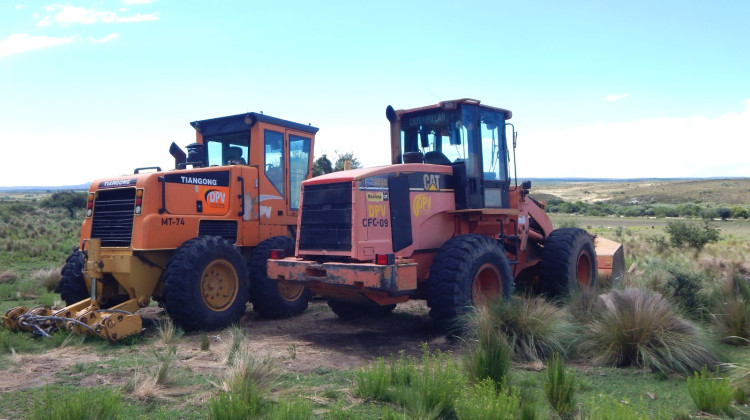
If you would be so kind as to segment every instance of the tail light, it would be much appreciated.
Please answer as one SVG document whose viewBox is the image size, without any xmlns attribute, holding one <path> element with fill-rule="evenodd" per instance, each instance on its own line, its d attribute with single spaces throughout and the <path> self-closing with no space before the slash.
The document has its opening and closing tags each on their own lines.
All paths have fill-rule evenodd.
<svg viewBox="0 0 750 420">
<path fill-rule="evenodd" d="M 142 189 L 137 189 L 136 192 L 135 206 L 134 213 L 137 214 L 141 214 L 142 212 L 142 206 L 144 190 Z"/>
<path fill-rule="evenodd" d="M 93 213 L 94 197 L 96 196 L 92 193 L 89 193 L 87 202 L 86 213 L 86 217 L 91 217 Z"/>
<path fill-rule="evenodd" d="M 286 254 L 285 250 L 281 249 L 274 249 L 270 251 L 270 258 L 273 259 L 282 259 L 286 258 Z"/>
<path fill-rule="evenodd" d="M 377 265 L 390 265 L 395 264 L 395 254 L 390 253 L 388 254 L 376 254 L 376 256 L 375 261 Z"/>
</svg>

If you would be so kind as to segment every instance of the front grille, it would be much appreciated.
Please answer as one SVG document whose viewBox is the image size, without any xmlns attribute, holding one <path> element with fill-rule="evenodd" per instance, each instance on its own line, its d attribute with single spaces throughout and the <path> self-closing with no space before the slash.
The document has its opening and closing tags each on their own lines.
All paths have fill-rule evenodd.
<svg viewBox="0 0 750 420">
<path fill-rule="evenodd" d="M 300 243 L 299 250 L 324 250 L 347 251 L 351 250 L 352 210 L 352 185 L 350 181 L 341 183 L 323 184 L 305 186 L 303 193 L 303 203 L 301 211 L 301 222 L 299 235 Z"/>
<path fill-rule="evenodd" d="M 135 202 L 135 188 L 122 189 L 102 190 L 98 192 L 94 205 L 91 237 L 101 239 L 101 246 L 124 247 L 130 246 L 131 242 Z"/>
<path fill-rule="evenodd" d="M 237 221 L 201 220 L 199 226 L 199 236 L 219 236 L 231 241 L 232 243 L 236 242 L 237 236 L 237 227 L 238 229 Z"/>
</svg>

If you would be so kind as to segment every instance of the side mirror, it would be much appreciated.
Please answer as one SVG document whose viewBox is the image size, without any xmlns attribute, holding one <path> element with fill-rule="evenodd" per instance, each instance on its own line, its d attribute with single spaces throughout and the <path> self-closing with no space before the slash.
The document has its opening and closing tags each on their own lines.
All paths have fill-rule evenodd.
<svg viewBox="0 0 750 420">
<path fill-rule="evenodd" d="M 521 183 L 521 189 L 523 190 L 527 190 L 531 189 L 531 184 L 532 186 L 531 180 L 526 180 Z"/>
<path fill-rule="evenodd" d="M 392 123 L 398 120 L 398 116 L 396 112 L 393 107 L 390 104 L 386 109 L 386 118 Z"/>
</svg>

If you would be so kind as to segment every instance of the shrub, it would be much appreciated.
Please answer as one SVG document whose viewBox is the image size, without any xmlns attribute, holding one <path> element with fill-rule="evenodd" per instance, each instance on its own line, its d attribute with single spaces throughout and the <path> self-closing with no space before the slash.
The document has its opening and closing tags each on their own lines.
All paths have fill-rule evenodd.
<svg viewBox="0 0 750 420">
<path fill-rule="evenodd" d="M 704 273 L 693 271 L 684 264 L 673 263 L 667 265 L 666 270 L 670 276 L 665 286 L 665 293 L 668 293 L 671 301 L 675 302 L 685 314 L 693 318 L 700 319 L 704 318 L 708 314 L 710 304 L 707 296 L 703 291 L 703 287 L 706 280 Z"/>
<path fill-rule="evenodd" d="M 743 219 L 747 219 L 750 215 L 750 211 L 747 209 L 740 206 L 735 206 L 731 208 L 732 216 L 732 217 L 738 219 L 742 218 Z"/>
<path fill-rule="evenodd" d="M 555 353 L 564 354 L 574 334 L 574 328 L 565 310 L 542 298 L 516 298 L 509 301 L 495 301 L 487 303 L 486 314 L 487 319 L 480 322 L 478 318 L 475 325 L 485 328 L 493 328 L 504 335 L 511 349 L 514 360 L 521 361 L 532 361 L 545 360 Z"/>
<path fill-rule="evenodd" d="M 716 209 L 716 211 L 717 215 L 723 220 L 725 220 L 732 216 L 732 212 L 730 208 L 723 207 L 720 207 Z"/>
<path fill-rule="evenodd" d="M 595 363 L 599 363 L 621 367 L 633 366 L 668 372 L 690 373 L 704 365 L 715 366 L 719 360 L 708 348 L 702 334 L 693 324 L 677 315 L 666 300 L 660 294 L 646 290 L 629 288 L 621 291 L 615 290 L 600 297 L 595 306 L 591 322 L 584 327 L 580 346 L 582 351 L 591 355 Z"/>
<path fill-rule="evenodd" d="M 565 370 L 561 355 L 556 353 L 551 359 L 547 365 L 544 385 L 545 394 L 549 403 L 558 415 L 564 416 L 572 411 L 574 406 L 574 398 L 576 390 L 576 382 L 575 375 L 571 372 Z"/>
<path fill-rule="evenodd" d="M 716 242 L 720 239 L 720 234 L 718 229 L 711 227 L 706 220 L 702 228 L 696 224 L 678 220 L 667 222 L 666 230 L 669 236 L 671 244 L 676 247 L 681 247 L 686 245 L 700 251 L 706 244 Z"/>
<path fill-rule="evenodd" d="M 723 414 L 732 415 L 731 405 L 734 395 L 734 390 L 729 383 L 729 378 L 718 378 L 718 368 L 716 371 L 716 377 L 708 372 L 708 368 L 704 366 L 699 373 L 694 371 L 694 377 L 687 377 L 687 386 L 691 398 L 699 410 L 718 415 Z"/>
<path fill-rule="evenodd" d="M 459 420 L 512 420 L 516 418 L 520 405 L 520 390 L 505 386 L 501 391 L 494 381 L 488 380 L 484 380 L 463 392 L 461 396 L 457 401 L 455 406 L 456 418 Z"/>
</svg>

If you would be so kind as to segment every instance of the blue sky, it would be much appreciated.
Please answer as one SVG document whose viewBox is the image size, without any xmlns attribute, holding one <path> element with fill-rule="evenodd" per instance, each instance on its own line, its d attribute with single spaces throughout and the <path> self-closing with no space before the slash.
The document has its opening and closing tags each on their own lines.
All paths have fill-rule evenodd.
<svg viewBox="0 0 750 420">
<path fill-rule="evenodd" d="M 242 1 L 209 2 L 162 0 L 85 1 L 0 1 L 0 123 L 2 136 L 0 186 L 80 184 L 98 178 L 125 174 L 140 166 L 172 166 L 167 146 L 173 141 L 183 147 L 195 140 L 190 121 L 254 111 L 319 127 L 315 155 L 352 151 L 367 167 L 389 163 L 386 105 L 407 109 L 465 96 L 514 111 L 513 122 L 519 133 L 517 155 L 519 177 L 665 177 L 750 176 L 750 1 L 521 2 L 489 1 L 270 2 Z"/>
</svg>

